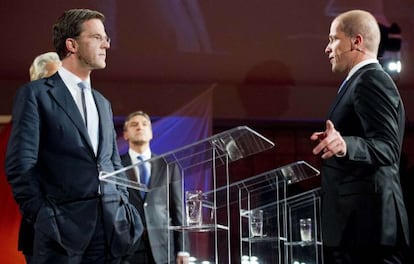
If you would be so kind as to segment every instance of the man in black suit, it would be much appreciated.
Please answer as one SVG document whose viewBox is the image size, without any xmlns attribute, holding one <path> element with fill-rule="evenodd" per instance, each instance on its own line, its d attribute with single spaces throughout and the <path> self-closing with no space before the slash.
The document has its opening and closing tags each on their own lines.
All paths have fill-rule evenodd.
<svg viewBox="0 0 414 264">
<path fill-rule="evenodd" d="M 90 87 L 90 74 L 92 70 L 105 68 L 106 51 L 111 46 L 103 25 L 104 15 L 96 11 L 85 9 L 74 9 L 64 12 L 53 27 L 53 41 L 62 64 L 57 73 L 50 77 L 31 82 L 21 87 L 16 94 L 12 116 L 12 128 L 6 155 L 6 173 L 15 198 L 23 214 L 23 221 L 34 225 L 34 239 L 28 235 L 28 247 L 33 242 L 33 263 L 119 263 L 121 257 L 135 250 L 143 227 L 137 211 L 128 201 L 128 193 L 126 189 L 106 182 L 100 182 L 98 176 L 101 171 L 111 172 L 122 168 L 116 143 L 110 104 L 100 93 Z"/>
<path fill-rule="evenodd" d="M 328 115 L 325 131 L 313 133 L 310 138 L 318 143 L 312 152 L 324 158 L 322 170 L 322 230 L 326 263 L 402 263 L 404 258 L 402 253 L 408 242 L 408 221 L 400 184 L 399 166 L 405 123 L 404 107 L 397 88 L 390 76 L 384 71 L 376 59 L 380 40 L 380 33 L 377 21 L 370 13 L 360 10 L 352 10 L 339 15 L 333 21 L 331 25 L 328 44 L 325 50 L 332 65 L 332 71 L 348 74 L 339 91 Z"/>
<path fill-rule="evenodd" d="M 149 116 L 144 111 L 137 111 L 128 115 L 124 124 L 124 139 L 128 141 L 129 147 L 128 153 L 121 156 L 122 164 L 128 166 L 148 160 L 150 161 L 133 168 L 139 171 L 129 170 L 130 177 L 148 186 L 150 191 L 146 193 L 133 189 L 129 189 L 130 193 L 130 201 L 139 211 L 145 227 L 139 248 L 133 256 L 124 259 L 124 263 L 176 263 L 188 263 L 187 253 L 182 251 L 184 248 L 188 249 L 188 241 L 184 237 L 183 232 L 172 232 L 168 230 L 168 225 L 177 226 L 183 226 L 183 213 L 181 177 L 177 166 L 169 165 L 168 171 L 166 161 L 162 159 L 149 160 L 156 156 L 151 152 L 150 143 L 153 137 L 151 121 Z M 147 170 L 147 179 L 143 179 L 139 176 L 144 172 L 141 170 Z M 168 257 L 168 237 L 170 235 L 170 254 Z M 169 208 L 167 205 L 167 194 L 169 194 Z M 167 214 L 169 211 L 169 218 Z"/>
</svg>

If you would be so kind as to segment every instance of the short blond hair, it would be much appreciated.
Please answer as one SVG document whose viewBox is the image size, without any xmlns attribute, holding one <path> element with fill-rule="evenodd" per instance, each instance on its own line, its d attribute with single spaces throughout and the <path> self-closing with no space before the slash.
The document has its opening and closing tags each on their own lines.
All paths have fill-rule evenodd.
<svg viewBox="0 0 414 264">
<path fill-rule="evenodd" d="M 58 54 L 55 52 L 48 52 L 40 55 L 36 57 L 31 65 L 29 70 L 30 78 L 31 81 L 39 79 L 46 77 L 49 71 L 48 71 L 47 67 L 50 62 L 55 62 L 59 64 L 61 63 Z"/>
<path fill-rule="evenodd" d="M 345 33 L 346 36 L 350 37 L 354 37 L 359 33 L 364 39 L 364 43 L 366 48 L 373 53 L 377 54 L 381 38 L 380 29 L 377 21 L 375 17 L 370 13 L 366 11 L 362 10 L 351 10 L 338 15 L 335 19 L 338 23 L 338 29 Z"/>
</svg>

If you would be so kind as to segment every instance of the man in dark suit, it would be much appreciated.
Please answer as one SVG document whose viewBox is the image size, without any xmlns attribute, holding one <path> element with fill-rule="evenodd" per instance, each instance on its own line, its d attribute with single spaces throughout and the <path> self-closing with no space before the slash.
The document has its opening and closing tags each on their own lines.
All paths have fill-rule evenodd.
<svg viewBox="0 0 414 264">
<path fill-rule="evenodd" d="M 404 107 L 397 88 L 390 76 L 384 71 L 376 59 L 380 40 L 380 33 L 377 21 L 370 13 L 359 10 L 352 10 L 339 15 L 333 21 L 331 25 L 328 44 L 325 50 L 332 65 L 332 71 L 347 74 L 345 82 L 341 87 L 329 113 L 325 131 L 312 133 L 311 139 L 319 142 L 312 152 L 316 155 L 320 154 L 323 160 L 322 175 L 322 229 L 325 258 L 326 263 L 403 263 L 403 251 L 408 242 L 408 221 L 400 184 L 399 166 L 405 123 Z"/>
<path fill-rule="evenodd" d="M 57 21 L 53 28 L 53 42 L 63 64 L 56 73 L 50 77 L 29 83 L 21 87 L 16 94 L 12 117 L 12 130 L 8 145 L 6 157 L 6 173 L 15 198 L 23 214 L 23 221 L 34 225 L 34 237 L 27 237 L 29 246 L 33 240 L 33 263 L 119 263 L 121 257 L 135 250 L 142 228 L 138 212 L 128 201 L 128 193 L 126 189 L 106 182 L 100 182 L 98 177 L 101 170 L 109 172 L 122 168 L 116 143 L 110 104 L 99 92 L 90 88 L 90 74 L 92 70 L 105 68 L 106 50 L 111 46 L 103 25 L 104 17 L 100 12 L 84 9 L 73 9 L 65 12 Z M 78 87 L 82 81 L 82 88 Z"/>
<path fill-rule="evenodd" d="M 130 193 L 130 201 L 139 211 L 144 222 L 145 230 L 138 249 L 134 255 L 124 259 L 124 263 L 176 263 L 188 263 L 188 253 L 182 251 L 184 247 L 188 250 L 188 243 L 182 232 L 172 232 L 168 230 L 168 225 L 177 226 L 183 226 L 183 213 L 181 177 L 177 166 L 169 165 L 168 171 L 166 161 L 162 159 L 149 159 L 156 157 L 151 151 L 150 146 L 150 142 L 153 137 L 151 121 L 149 116 L 144 111 L 137 111 L 130 114 L 126 119 L 124 125 L 124 139 L 128 141 L 129 147 L 128 153 L 121 156 L 122 164 L 127 166 L 150 160 L 142 165 L 135 166 L 133 170 L 127 171 L 131 174 L 129 177 L 147 185 L 150 191 L 146 193 L 133 189 L 129 189 Z M 170 234 L 170 256 L 168 256 L 168 237 Z M 145 173 L 141 170 L 146 170 L 146 180 L 141 177 Z M 167 205 L 167 192 L 169 195 L 169 208 Z"/>
</svg>

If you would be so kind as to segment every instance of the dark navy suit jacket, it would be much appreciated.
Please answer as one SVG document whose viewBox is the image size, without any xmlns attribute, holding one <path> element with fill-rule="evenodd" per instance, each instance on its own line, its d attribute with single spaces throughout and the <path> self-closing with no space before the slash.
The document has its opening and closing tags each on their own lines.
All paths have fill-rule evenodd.
<svg viewBox="0 0 414 264">
<path fill-rule="evenodd" d="M 93 234 L 97 216 L 98 203 L 102 202 L 105 231 L 111 251 L 114 256 L 123 255 L 135 246 L 142 231 L 142 224 L 135 208 L 128 203 L 128 193 L 126 189 L 107 182 L 100 182 L 98 176 L 100 171 L 110 172 L 122 168 L 117 147 L 110 103 L 96 90 L 92 90 L 99 116 L 99 145 L 97 155 L 95 155 L 83 120 L 70 92 L 57 72 L 51 77 L 31 82 L 20 88 L 16 94 L 12 117 L 12 130 L 8 146 L 6 160 L 6 173 L 15 198 L 23 214 L 24 221 L 32 223 L 36 231 L 43 232 L 56 241 L 70 254 L 80 254 L 87 246 Z"/>
</svg>

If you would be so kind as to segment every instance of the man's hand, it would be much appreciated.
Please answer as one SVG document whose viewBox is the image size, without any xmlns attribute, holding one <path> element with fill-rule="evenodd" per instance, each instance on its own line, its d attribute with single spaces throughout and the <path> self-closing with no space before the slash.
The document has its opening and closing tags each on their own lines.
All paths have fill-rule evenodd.
<svg viewBox="0 0 414 264">
<path fill-rule="evenodd" d="M 177 256 L 176 260 L 177 264 L 188 264 L 189 262 L 189 258 L 190 254 L 187 252 L 179 252 L 177 255 Z"/>
<path fill-rule="evenodd" d="M 337 130 L 336 131 L 334 125 L 331 120 L 326 120 L 326 130 L 323 132 L 316 132 L 311 135 L 310 139 L 314 141 L 319 141 L 319 144 L 312 150 L 313 154 L 317 155 L 322 152 L 322 159 L 327 159 L 335 155 L 339 157 L 342 157 L 346 155 L 347 150 L 345 141 Z"/>
</svg>

